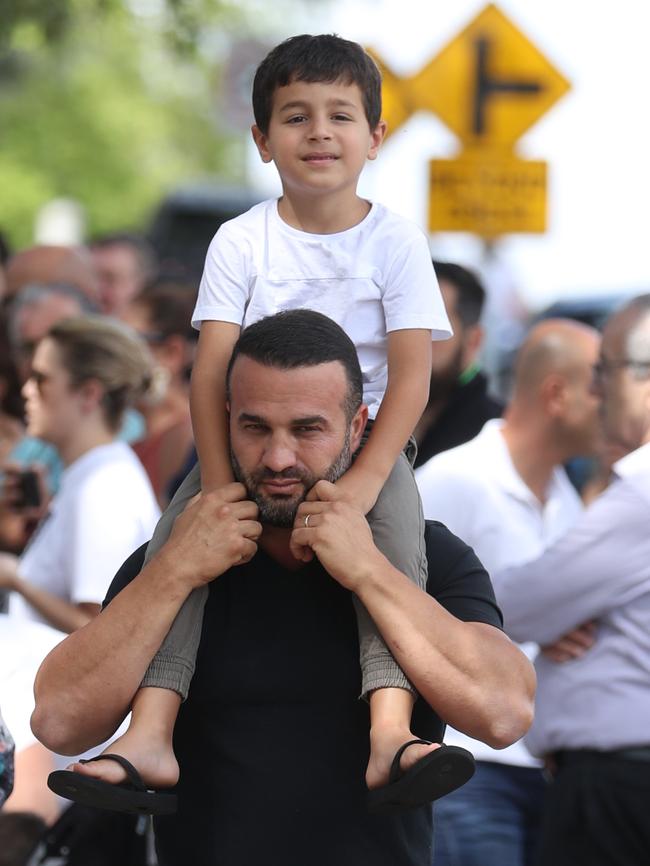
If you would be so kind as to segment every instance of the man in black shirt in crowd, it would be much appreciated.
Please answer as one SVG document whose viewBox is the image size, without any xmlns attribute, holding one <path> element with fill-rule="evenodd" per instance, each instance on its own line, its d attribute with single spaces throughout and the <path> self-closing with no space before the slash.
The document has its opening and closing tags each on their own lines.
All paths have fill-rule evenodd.
<svg viewBox="0 0 650 866">
<path fill-rule="evenodd" d="M 350 591 L 361 598 L 393 654 L 420 693 L 412 725 L 418 735 L 440 742 L 444 720 L 498 748 L 519 739 L 531 722 L 534 676 L 529 662 L 501 631 L 501 619 L 486 573 L 470 549 L 440 525 L 428 526 L 427 543 L 431 569 L 428 595 L 397 570 L 376 550 L 365 516 L 343 500 L 331 480 L 344 471 L 359 444 L 367 412 L 353 383 L 361 379 L 354 347 L 337 325 L 316 312 L 297 310 L 264 319 L 244 330 L 235 348 L 228 375 L 230 439 L 236 476 L 245 480 L 196 499 L 176 521 L 170 540 L 144 568 L 142 549 L 133 554 L 114 579 L 105 609 L 92 623 L 67 638 L 47 657 L 37 679 L 34 728 L 39 738 L 58 752 L 76 753 L 109 737 L 127 712 L 144 673 L 187 594 L 198 584 L 210 583 L 195 676 L 175 727 L 174 746 L 181 767 L 177 814 L 155 820 L 160 866 L 429 866 L 432 842 L 431 809 L 425 807 L 385 815 L 368 813 L 364 777 L 369 748 L 368 707 L 358 699 L 360 688 L 357 632 Z M 283 527 L 276 513 L 291 511 Z"/>
<path fill-rule="evenodd" d="M 433 260 L 434 267 L 454 334 L 450 340 L 437 342 L 434 347 L 429 398 L 427 406 L 415 431 L 418 450 L 415 466 L 419 467 L 436 454 L 473 439 L 480 431 L 487 420 L 501 416 L 504 408 L 501 402 L 488 393 L 488 380 L 479 367 L 479 359 L 484 333 L 480 322 L 485 300 L 485 290 L 476 275 L 471 271 L 457 264 Z"/>
</svg>

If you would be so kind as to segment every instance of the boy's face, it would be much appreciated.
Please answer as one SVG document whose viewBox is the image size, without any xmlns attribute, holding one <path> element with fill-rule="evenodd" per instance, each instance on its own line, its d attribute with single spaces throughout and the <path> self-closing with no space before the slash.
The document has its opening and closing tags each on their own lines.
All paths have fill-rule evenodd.
<svg viewBox="0 0 650 866">
<path fill-rule="evenodd" d="M 293 81 L 275 91 L 269 128 L 265 135 L 256 125 L 251 129 L 263 162 L 275 161 L 285 193 L 317 195 L 348 191 L 356 194 L 357 180 L 367 159 L 375 159 L 385 133 L 385 124 L 382 120 L 374 130 L 370 129 L 364 109 L 361 91 L 356 84 Z"/>
</svg>

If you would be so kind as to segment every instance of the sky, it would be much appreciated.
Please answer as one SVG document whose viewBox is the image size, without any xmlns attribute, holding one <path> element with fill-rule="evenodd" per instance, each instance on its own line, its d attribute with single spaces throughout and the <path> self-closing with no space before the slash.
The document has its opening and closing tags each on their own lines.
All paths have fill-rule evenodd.
<svg viewBox="0 0 650 866">
<path fill-rule="evenodd" d="M 619 0 L 614 4 L 595 0 L 499 0 L 497 6 L 570 82 L 572 88 L 518 141 L 517 152 L 522 158 L 546 160 L 549 170 L 547 233 L 510 235 L 500 239 L 488 260 L 482 243 L 473 236 L 454 232 L 430 236 L 434 255 L 476 268 L 498 291 L 517 293 L 529 309 L 539 309 L 558 298 L 589 294 L 650 291 L 650 258 L 647 240 L 650 187 L 650 126 L 647 89 L 650 82 L 650 52 L 647 47 L 650 7 L 641 0 Z M 308 32 L 334 32 L 374 48 L 398 75 L 413 75 L 454 38 L 487 4 L 470 0 L 325 0 L 303 0 L 298 23 Z M 381 202 L 426 227 L 428 161 L 434 158 L 452 158 L 461 150 L 458 140 L 434 114 L 421 113 L 412 117 L 400 133 L 386 142 L 378 160 L 364 171 L 359 193 Z M 272 170 L 260 170 L 251 153 L 251 180 L 270 192 L 278 189 Z"/>
</svg>

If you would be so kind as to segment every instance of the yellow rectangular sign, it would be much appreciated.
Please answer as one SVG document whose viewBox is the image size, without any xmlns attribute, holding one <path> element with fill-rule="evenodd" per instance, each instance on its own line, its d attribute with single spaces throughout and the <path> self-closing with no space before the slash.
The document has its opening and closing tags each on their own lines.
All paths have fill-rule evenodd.
<svg viewBox="0 0 650 866">
<path fill-rule="evenodd" d="M 499 157 L 488 152 L 471 157 L 464 155 L 452 160 L 431 160 L 430 165 L 429 231 L 467 231 L 486 238 L 493 238 L 505 234 L 519 232 L 542 233 L 546 228 L 546 193 L 547 167 L 545 161 L 526 161 L 511 157 Z"/>
</svg>

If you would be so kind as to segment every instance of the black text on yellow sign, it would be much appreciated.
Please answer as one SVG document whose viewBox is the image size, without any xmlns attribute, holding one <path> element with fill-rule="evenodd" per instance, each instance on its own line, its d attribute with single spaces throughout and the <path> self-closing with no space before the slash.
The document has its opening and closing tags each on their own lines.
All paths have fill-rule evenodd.
<svg viewBox="0 0 650 866">
<path fill-rule="evenodd" d="M 430 231 L 448 231 L 473 232 L 485 238 L 491 238 L 514 232 L 544 232 L 546 227 L 546 163 L 542 161 L 525 161 L 512 157 L 500 159 L 494 155 L 487 160 L 479 155 L 475 157 L 459 157 L 453 160 L 432 160 L 430 166 L 429 227 Z"/>
</svg>

